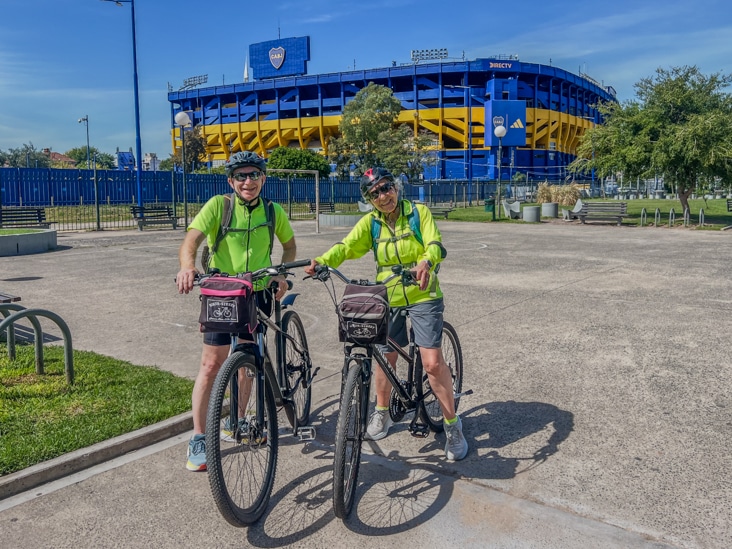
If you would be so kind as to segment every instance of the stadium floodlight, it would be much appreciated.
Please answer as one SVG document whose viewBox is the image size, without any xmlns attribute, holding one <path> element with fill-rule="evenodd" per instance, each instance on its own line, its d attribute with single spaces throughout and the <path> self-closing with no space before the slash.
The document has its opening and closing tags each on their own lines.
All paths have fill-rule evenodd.
<svg viewBox="0 0 732 549">
<path fill-rule="evenodd" d="M 412 62 L 417 62 L 427 60 L 435 60 L 444 59 L 448 57 L 448 50 L 445 48 L 438 48 L 440 49 L 412 50 L 411 50 L 410 54 Z"/>
<path fill-rule="evenodd" d="M 183 84 L 179 91 L 192 88 L 205 83 L 208 81 L 208 75 L 202 75 L 186 78 L 183 82 Z"/>
</svg>

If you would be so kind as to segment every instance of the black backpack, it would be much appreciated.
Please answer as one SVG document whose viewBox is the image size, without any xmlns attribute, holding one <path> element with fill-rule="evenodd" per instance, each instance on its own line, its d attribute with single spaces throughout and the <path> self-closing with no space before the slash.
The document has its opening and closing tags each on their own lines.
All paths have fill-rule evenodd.
<svg viewBox="0 0 732 549">
<path fill-rule="evenodd" d="M 273 247 L 276 215 L 273 202 L 263 197 L 259 197 L 264 201 L 266 222 L 262 225 L 259 225 L 253 229 L 239 229 L 230 227 L 232 215 L 232 206 L 236 198 L 236 194 L 232 193 L 229 195 L 224 195 L 224 207 L 220 226 L 212 247 L 209 249 L 208 245 L 204 245 L 201 259 L 204 272 L 208 272 L 210 259 L 216 252 L 220 243 L 229 231 L 238 232 L 250 231 L 258 228 L 266 224 L 269 229 L 270 242 L 268 255 L 271 257 Z"/>
</svg>

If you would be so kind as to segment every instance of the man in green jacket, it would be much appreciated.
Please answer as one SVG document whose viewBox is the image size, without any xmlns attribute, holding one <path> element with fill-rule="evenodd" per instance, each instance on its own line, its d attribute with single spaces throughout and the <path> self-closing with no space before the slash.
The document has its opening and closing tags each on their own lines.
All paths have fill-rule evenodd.
<svg viewBox="0 0 732 549">
<path fill-rule="evenodd" d="M 224 273 L 234 274 L 253 271 L 270 266 L 271 235 L 275 235 L 283 247 L 281 263 L 293 261 L 296 256 L 296 245 L 293 230 L 283 209 L 279 204 L 273 203 L 275 218 L 268 220 L 265 201 L 260 195 L 266 179 L 266 161 L 251 151 L 234 153 L 226 164 L 228 182 L 235 194 L 234 204 L 230 204 L 231 212 L 230 230 L 217 246 L 209 264 L 209 268 L 215 268 Z M 187 468 L 192 471 L 206 471 L 205 444 L 205 429 L 208 401 L 215 378 L 221 366 L 229 354 L 231 335 L 224 333 L 204 333 L 203 348 L 200 369 L 195 381 L 192 397 L 194 434 L 189 443 Z M 198 248 L 206 239 L 210 249 L 214 248 L 217 235 L 221 228 L 225 200 L 231 200 L 229 195 L 219 195 L 211 198 L 192 221 L 179 251 L 180 270 L 176 277 L 179 293 L 189 293 L 193 288 L 195 276 L 198 272 L 195 265 Z M 269 281 L 263 279 L 255 288 L 259 307 L 264 310 L 271 310 L 269 291 L 264 289 Z M 284 277 L 272 277 L 280 283 L 275 298 L 279 299 L 285 294 L 287 287 Z M 251 333 L 238 334 L 239 339 L 252 339 Z M 270 223 L 275 225 L 270 232 Z"/>
<path fill-rule="evenodd" d="M 346 259 L 357 259 L 374 249 L 377 266 L 377 280 L 383 280 L 389 276 L 393 265 L 404 265 L 414 272 L 419 285 L 402 286 L 398 278 L 387 284 L 392 311 L 389 335 L 401 345 L 407 344 L 406 317 L 396 313 L 401 308 L 407 308 L 425 372 L 442 409 L 447 440 L 445 450 L 448 461 L 464 459 L 469 449 L 462 431 L 462 423 L 455 411 L 452 376 L 443 356 L 441 346 L 444 304 L 435 269 L 445 255 L 439 230 L 428 208 L 400 199 L 398 184 L 393 175 L 383 168 L 374 168 L 366 171 L 361 180 L 361 191 L 364 198 L 374 206 L 374 211 L 363 216 L 343 241 L 336 244 L 320 257 L 315 258 L 305 272 L 312 276 L 318 264 L 336 268 Z M 387 435 L 392 423 L 388 410 L 391 386 L 381 369 L 375 369 L 374 375 L 376 406 L 370 417 L 367 433 L 372 440 L 381 440 Z M 382 349 L 393 368 L 396 363 L 397 353 L 387 346 Z M 378 225 L 378 237 L 375 244 L 373 223 Z M 419 219 L 419 227 L 414 226 L 414 219 Z M 417 207 L 417 216 L 413 211 Z"/>
</svg>

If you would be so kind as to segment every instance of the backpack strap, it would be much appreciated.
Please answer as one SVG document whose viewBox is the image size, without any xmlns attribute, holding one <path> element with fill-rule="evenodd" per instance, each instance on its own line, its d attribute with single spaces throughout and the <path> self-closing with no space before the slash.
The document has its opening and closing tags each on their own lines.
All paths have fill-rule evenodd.
<svg viewBox="0 0 732 549">
<path fill-rule="evenodd" d="M 398 236 L 393 236 L 386 238 L 380 238 L 381 230 L 381 224 L 376 218 L 373 212 L 370 215 L 372 216 L 371 225 L 372 245 L 375 259 L 379 243 L 384 242 L 396 242 L 399 240 L 413 236 L 416 238 L 420 245 L 424 246 L 423 240 L 421 232 L 420 217 L 419 213 L 415 204 L 410 201 L 411 211 L 407 216 L 410 232 L 402 234 Z"/>
<path fill-rule="evenodd" d="M 268 254 L 271 259 L 275 234 L 276 215 L 274 205 L 271 200 L 261 197 L 265 210 L 265 223 L 257 226 L 251 229 L 243 229 L 231 228 L 231 224 L 233 208 L 236 198 L 236 194 L 232 193 L 229 195 L 224 195 L 223 210 L 220 226 L 213 245 L 210 249 L 204 246 L 202 261 L 205 273 L 208 271 L 210 260 L 216 252 L 221 242 L 229 232 L 241 232 L 252 231 L 267 224 L 269 231 L 269 249 Z"/>
</svg>

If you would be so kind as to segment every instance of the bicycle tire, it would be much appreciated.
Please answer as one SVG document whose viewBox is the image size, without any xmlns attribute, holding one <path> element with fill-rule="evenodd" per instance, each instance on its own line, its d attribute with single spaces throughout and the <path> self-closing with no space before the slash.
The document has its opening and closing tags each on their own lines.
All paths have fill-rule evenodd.
<svg viewBox="0 0 732 549">
<path fill-rule="evenodd" d="M 287 391 L 294 403 L 297 426 L 308 426 L 310 418 L 312 369 L 304 327 L 298 314 L 294 311 L 287 311 L 282 317 L 282 330 L 300 344 L 306 352 L 304 357 L 298 350 L 290 339 L 285 338 L 284 361 L 285 382 Z M 295 427 L 292 420 L 290 426 Z"/>
<path fill-rule="evenodd" d="M 206 453 L 209 482 L 216 505 L 225 520 L 235 526 L 248 526 L 257 521 L 266 511 L 273 488 L 278 454 L 278 436 L 277 413 L 272 389 L 265 378 L 263 401 L 264 422 L 260 427 L 256 421 L 256 383 L 252 383 L 246 403 L 237 404 L 237 397 L 231 398 L 234 380 L 238 380 L 237 392 L 241 391 L 245 376 L 253 382 L 256 371 L 254 358 L 251 354 L 238 351 L 230 355 L 223 364 L 215 380 L 209 401 L 206 425 Z M 235 425 L 239 425 L 241 420 L 247 420 L 242 429 L 225 428 L 225 420 L 231 421 L 230 406 L 244 413 L 244 419 L 235 414 Z"/>
<path fill-rule="evenodd" d="M 421 410 L 422 416 L 433 432 L 444 432 L 443 414 L 439 403 L 429 384 L 428 377 L 424 372 L 420 358 L 416 356 L 415 365 L 415 380 L 422 379 L 422 383 L 416 385 L 417 400 L 422 402 Z M 462 391 L 463 373 L 463 367 L 462 352 L 457 333 L 451 324 L 443 321 L 442 340 L 442 349 L 444 357 L 452 376 L 454 394 L 458 394 Z M 455 411 L 457 412 L 459 401 L 459 396 L 455 401 Z"/>
<path fill-rule="evenodd" d="M 352 361 L 349 367 L 341 398 L 340 409 L 336 428 L 333 485 L 333 504 L 335 516 L 344 520 L 350 513 L 354 503 L 361 453 L 361 445 L 364 437 L 365 423 L 363 416 L 366 409 L 364 401 L 369 397 L 363 387 L 362 365 L 360 361 Z"/>
</svg>

